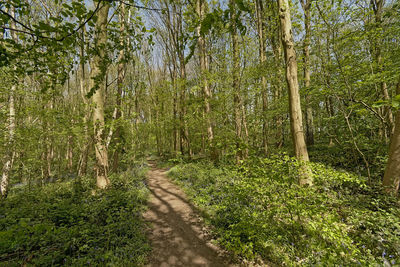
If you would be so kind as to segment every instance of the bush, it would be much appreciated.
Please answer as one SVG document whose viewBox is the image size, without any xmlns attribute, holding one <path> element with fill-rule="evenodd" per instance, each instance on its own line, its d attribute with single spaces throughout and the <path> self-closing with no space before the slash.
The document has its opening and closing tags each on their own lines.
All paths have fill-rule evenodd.
<svg viewBox="0 0 400 267">
<path fill-rule="evenodd" d="M 285 155 L 280 155 L 269 158 L 261 159 L 254 158 L 245 162 L 240 166 L 225 166 L 218 168 L 207 162 L 178 165 L 170 170 L 169 175 L 183 186 L 196 205 L 206 213 L 208 222 L 212 224 L 219 241 L 224 247 L 238 255 L 251 259 L 259 257 L 280 265 L 314 265 L 323 266 L 340 265 L 345 266 L 364 265 L 400 264 L 400 208 L 396 200 L 381 193 L 379 189 L 366 183 L 366 179 L 344 171 L 339 171 L 321 164 L 310 164 L 315 178 L 315 185 L 311 187 L 299 187 L 297 182 L 298 166 L 297 161 Z"/>
<path fill-rule="evenodd" d="M 26 264 L 37 266 L 65 265 L 70 266 L 98 265 L 137 266 L 144 262 L 145 256 L 149 249 L 144 233 L 144 224 L 140 215 L 145 206 L 148 192 L 144 185 L 144 172 L 133 169 L 112 177 L 112 186 L 106 190 L 93 193 L 88 179 L 47 185 L 29 192 L 21 192 L 9 195 L 8 199 L 0 204 L 0 266 L 18 266 Z"/>
</svg>

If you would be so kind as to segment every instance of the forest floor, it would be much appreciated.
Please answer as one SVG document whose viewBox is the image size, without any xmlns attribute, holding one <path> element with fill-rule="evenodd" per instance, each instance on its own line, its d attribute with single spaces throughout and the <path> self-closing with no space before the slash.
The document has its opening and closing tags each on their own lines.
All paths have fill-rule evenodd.
<svg viewBox="0 0 400 267">
<path fill-rule="evenodd" d="M 230 266 L 236 266 L 230 263 L 227 256 L 222 249 L 211 243 L 207 229 L 203 224 L 194 206 L 188 200 L 184 192 L 167 178 L 166 171 L 155 167 L 155 164 L 150 162 L 151 169 L 148 173 L 148 187 L 151 193 L 149 203 L 149 210 L 143 215 L 146 221 L 151 223 L 151 227 L 148 231 L 148 235 L 152 246 L 152 251 L 149 260 L 148 266 L 155 267 L 178 266 L 213 266 L 217 267 Z"/>
</svg>

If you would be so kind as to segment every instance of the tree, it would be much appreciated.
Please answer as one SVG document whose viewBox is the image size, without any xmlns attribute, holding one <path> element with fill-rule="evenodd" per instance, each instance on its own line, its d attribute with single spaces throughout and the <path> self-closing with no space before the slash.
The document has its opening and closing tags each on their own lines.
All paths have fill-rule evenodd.
<svg viewBox="0 0 400 267">
<path fill-rule="evenodd" d="M 239 78 L 240 73 L 239 48 L 237 28 L 237 24 L 238 16 L 235 1 L 233 0 L 229 0 L 230 16 L 230 20 L 231 24 L 230 27 L 230 31 L 232 46 L 232 78 L 233 80 L 232 85 L 233 89 L 234 111 L 235 128 L 236 136 L 236 163 L 239 163 L 243 156 L 241 145 L 242 143 L 242 109 L 241 111 L 242 102 L 240 88 L 240 82 Z"/>
<path fill-rule="evenodd" d="M 84 105 L 84 113 L 83 117 L 84 137 L 85 143 L 81 151 L 78 167 L 78 176 L 86 175 L 87 169 L 88 156 L 91 143 L 91 139 L 89 133 L 89 128 L 88 124 L 90 117 L 91 110 L 90 110 L 88 98 L 86 97 L 88 92 L 87 87 L 86 75 L 85 66 L 85 32 L 86 34 L 85 28 L 82 28 L 81 33 L 80 56 L 80 82 L 79 80 L 80 94 L 81 98 Z"/>
<path fill-rule="evenodd" d="M 383 179 L 383 185 L 387 192 L 398 193 L 400 186 L 400 110 L 398 110 L 395 117 L 395 124 L 393 133 L 390 142 L 388 160 L 385 171 Z M 400 77 L 397 86 L 397 95 L 400 95 Z"/>
<path fill-rule="evenodd" d="M 292 27 L 290 15 L 290 8 L 288 0 L 279 0 L 278 3 L 282 40 L 286 64 L 286 77 L 289 94 L 289 102 L 291 130 L 293 143 L 296 157 L 302 164 L 303 165 L 299 181 L 301 185 L 308 184 L 312 184 L 312 176 L 311 172 L 307 166 L 302 163 L 309 162 L 309 158 L 307 148 L 304 137 L 302 118 L 302 114 L 300 102 L 299 86 L 297 73 L 298 69 L 297 66 L 296 53 L 294 48 L 294 44 L 292 32 Z"/>
<path fill-rule="evenodd" d="M 311 96 L 309 90 L 311 77 L 310 76 L 310 53 L 311 31 L 311 10 L 312 0 L 300 0 L 304 13 L 304 20 L 305 34 L 303 44 L 303 50 L 304 56 L 303 54 L 304 72 L 304 85 L 306 96 L 305 100 L 306 110 L 305 114 L 306 122 L 306 139 L 307 145 L 314 145 L 314 133 L 313 116 L 313 112 L 312 107 L 310 102 Z"/>
<path fill-rule="evenodd" d="M 117 76 L 117 88 L 116 105 L 115 110 L 116 108 L 115 119 L 118 123 L 114 136 L 114 140 L 116 140 L 116 150 L 114 151 L 113 164 L 113 171 L 117 173 L 119 161 L 119 154 L 121 153 L 122 141 L 122 128 L 119 121 L 121 117 L 122 109 L 122 101 L 123 83 L 125 75 L 126 69 L 126 58 L 125 51 L 128 45 L 127 45 L 125 33 L 126 8 L 124 3 L 121 3 L 120 9 L 121 9 L 119 16 L 120 30 L 120 46 L 121 46 L 118 57 Z M 129 20 L 128 23 L 129 26 Z"/>
<path fill-rule="evenodd" d="M 255 0 L 256 9 L 257 23 L 257 28 L 259 44 L 259 58 L 260 64 L 264 69 L 266 61 L 266 32 L 264 18 L 264 9 L 262 0 Z M 267 113 L 268 102 L 267 81 L 265 74 L 261 75 L 261 84 L 262 106 L 262 118 L 263 122 L 262 131 L 263 138 L 262 139 L 264 156 L 268 154 L 268 140 L 267 136 L 268 132 L 268 122 L 266 117 Z"/>
<path fill-rule="evenodd" d="M 209 67 L 205 35 L 201 30 L 201 23 L 204 19 L 205 7 L 205 0 L 196 0 L 196 11 L 200 22 L 196 29 L 197 31 L 198 39 L 199 59 L 201 74 L 201 79 L 204 98 L 204 112 L 206 124 L 206 129 L 208 140 L 209 145 L 211 152 L 211 156 L 215 159 L 217 155 L 215 149 L 213 142 L 214 142 L 214 134 L 212 122 L 211 117 L 211 109 L 210 105 L 211 93 L 210 87 L 207 75 L 208 75 Z"/>
<path fill-rule="evenodd" d="M 383 76 L 379 78 L 380 82 L 381 96 L 383 100 L 389 102 L 390 98 L 389 92 L 387 86 L 384 75 L 384 71 L 382 53 L 382 48 L 383 28 L 383 23 L 382 19 L 383 13 L 383 8 L 386 0 L 372 0 L 370 1 L 374 14 L 375 24 L 373 28 L 376 32 L 372 42 L 375 45 L 372 49 L 375 58 L 376 70 L 377 74 Z M 393 132 L 394 128 L 393 115 L 390 106 L 386 105 L 383 109 L 383 115 L 386 121 L 387 126 L 386 126 L 388 134 L 385 134 L 385 136 L 390 136 Z"/>
<path fill-rule="evenodd" d="M 8 142 L 7 140 L 8 151 L 5 155 L 5 157 L 0 188 L 0 193 L 3 198 L 7 197 L 8 191 L 9 178 L 13 163 L 15 154 L 14 148 L 15 138 L 15 96 L 17 84 L 17 80 L 14 76 L 13 83 L 10 88 L 9 99 L 9 105 L 8 128 Z M 11 33 L 12 39 L 17 45 L 18 41 L 16 30 L 16 25 L 15 21 L 11 20 L 10 23 Z M 15 17 L 15 8 L 13 5 L 10 12 L 11 16 Z M 16 72 L 16 67 L 14 67 L 14 72 Z"/>
<path fill-rule="evenodd" d="M 104 102 L 105 84 L 104 79 L 107 66 L 107 61 L 106 57 L 107 53 L 107 33 L 108 15 L 110 7 L 110 3 L 106 1 L 102 3 L 98 13 L 95 28 L 95 35 L 94 42 L 97 51 L 93 57 L 90 87 L 94 92 L 92 99 L 94 106 L 93 116 L 94 132 L 94 145 L 96 157 L 97 188 L 105 188 L 111 183 L 107 176 L 109 167 L 108 162 L 108 151 L 105 143 L 104 128 L 105 124 L 104 117 Z"/>
</svg>

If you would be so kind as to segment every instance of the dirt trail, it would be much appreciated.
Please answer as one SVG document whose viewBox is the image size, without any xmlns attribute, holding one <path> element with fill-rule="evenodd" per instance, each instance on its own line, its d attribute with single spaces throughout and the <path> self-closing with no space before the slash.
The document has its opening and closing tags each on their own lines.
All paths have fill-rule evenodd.
<svg viewBox="0 0 400 267">
<path fill-rule="evenodd" d="M 226 264 L 226 258 L 223 257 L 220 249 L 207 241 L 207 238 L 200 220 L 191 204 L 187 201 L 187 197 L 177 186 L 170 182 L 166 176 L 165 171 L 157 169 L 151 163 L 152 169 L 148 174 L 148 186 L 151 192 L 151 196 L 149 202 L 149 209 L 144 215 L 145 220 L 152 224 L 152 229 L 149 230 L 149 238 L 153 249 L 147 266 L 155 267 L 178 266 L 183 266 L 187 267 L 196 266 L 213 266 L 217 267 L 230 266 L 236 266 L 231 264 Z"/>
</svg>

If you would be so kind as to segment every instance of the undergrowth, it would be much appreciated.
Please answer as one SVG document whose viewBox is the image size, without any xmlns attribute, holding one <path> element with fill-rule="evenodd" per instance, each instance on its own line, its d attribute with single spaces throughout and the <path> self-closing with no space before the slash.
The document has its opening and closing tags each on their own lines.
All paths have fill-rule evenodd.
<svg viewBox="0 0 400 267">
<path fill-rule="evenodd" d="M 82 178 L 81 180 L 50 184 L 27 191 L 22 190 L 10 194 L 8 198 L 0 203 L 0 266 L 57 266 L 61 265 L 70 266 L 134 266 L 141 265 L 144 261 L 149 248 L 144 233 L 144 224 L 140 215 L 146 204 L 148 192 L 144 184 L 144 168 L 129 169 L 121 174 L 110 177 L 112 184 L 110 189 L 93 192 L 93 178 Z"/>
<path fill-rule="evenodd" d="M 208 162 L 202 162 L 176 165 L 168 174 L 181 185 L 195 204 L 204 212 L 209 223 L 213 225 L 213 229 L 224 247 L 237 255 L 250 259 L 261 258 L 280 266 L 305 265 L 328 266 L 336 265 L 343 266 L 388 266 L 400 264 L 400 207 L 396 199 L 381 193 L 378 187 L 367 184 L 366 179 L 345 171 L 339 171 L 321 164 L 310 164 L 313 171 L 315 182 L 313 187 L 301 187 L 297 186 L 298 164 L 294 159 L 284 155 L 262 159 L 254 158 L 244 162 L 239 166 L 228 165 L 217 167 Z"/>
</svg>

